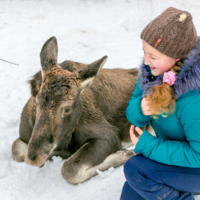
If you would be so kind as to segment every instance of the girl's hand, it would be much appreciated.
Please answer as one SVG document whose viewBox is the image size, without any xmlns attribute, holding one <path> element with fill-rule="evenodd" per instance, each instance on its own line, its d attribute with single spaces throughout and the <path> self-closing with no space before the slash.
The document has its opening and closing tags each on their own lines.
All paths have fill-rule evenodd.
<svg viewBox="0 0 200 200">
<path fill-rule="evenodd" d="M 139 138 L 136 137 L 134 133 L 134 127 L 136 126 L 132 125 L 131 124 L 130 131 L 130 136 L 131 140 L 135 147 L 137 143 L 139 139 Z M 135 129 L 140 136 L 143 134 L 143 131 L 138 127 L 135 128 Z"/>
<path fill-rule="evenodd" d="M 141 110 L 142 108 L 143 115 L 148 116 L 148 115 L 152 115 L 152 112 L 150 111 L 149 104 L 149 100 L 145 97 L 144 97 L 141 102 Z"/>
</svg>

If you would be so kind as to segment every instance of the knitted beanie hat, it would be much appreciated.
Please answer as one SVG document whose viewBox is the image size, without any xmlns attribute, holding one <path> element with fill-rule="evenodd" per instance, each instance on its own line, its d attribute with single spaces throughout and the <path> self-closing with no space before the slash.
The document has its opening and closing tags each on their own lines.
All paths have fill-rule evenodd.
<svg viewBox="0 0 200 200">
<path fill-rule="evenodd" d="M 196 29 L 193 23 L 191 14 L 189 12 L 176 9 L 177 8 L 170 7 L 166 10 L 147 25 L 143 30 L 140 36 L 142 40 L 146 41 L 150 45 L 157 50 L 166 55 L 171 57 L 176 58 L 182 59 L 187 57 L 189 53 L 197 44 L 198 39 Z"/>
</svg>

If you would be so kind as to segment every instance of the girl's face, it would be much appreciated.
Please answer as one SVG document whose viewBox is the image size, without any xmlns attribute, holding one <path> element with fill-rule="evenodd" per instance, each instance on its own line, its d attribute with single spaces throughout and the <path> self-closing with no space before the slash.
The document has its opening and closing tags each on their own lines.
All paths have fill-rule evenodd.
<svg viewBox="0 0 200 200">
<path fill-rule="evenodd" d="M 149 65 L 150 69 L 151 67 L 151 72 L 154 76 L 158 76 L 163 74 L 165 72 L 170 70 L 175 64 L 180 59 L 176 59 L 168 56 L 162 53 L 155 49 L 146 42 L 143 40 L 142 39 L 143 44 L 143 48 L 144 54 L 145 65 Z"/>
</svg>

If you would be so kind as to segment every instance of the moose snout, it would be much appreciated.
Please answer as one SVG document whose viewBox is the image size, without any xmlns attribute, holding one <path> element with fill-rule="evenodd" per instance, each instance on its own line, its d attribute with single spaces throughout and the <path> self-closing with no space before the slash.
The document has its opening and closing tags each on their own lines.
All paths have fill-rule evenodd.
<svg viewBox="0 0 200 200">
<path fill-rule="evenodd" d="M 32 160 L 28 154 L 27 154 L 25 158 L 25 160 L 26 164 L 34 166 L 40 168 L 44 166 L 46 162 L 46 155 L 45 154 L 39 155 L 35 158 L 33 159 Z"/>
</svg>

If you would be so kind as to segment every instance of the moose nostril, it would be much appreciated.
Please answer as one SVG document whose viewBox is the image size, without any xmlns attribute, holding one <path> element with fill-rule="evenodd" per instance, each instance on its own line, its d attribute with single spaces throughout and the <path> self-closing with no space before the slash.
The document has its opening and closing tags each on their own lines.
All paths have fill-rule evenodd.
<svg viewBox="0 0 200 200">
<path fill-rule="evenodd" d="M 31 161 L 35 161 L 37 157 L 37 155 L 32 153 L 30 154 L 28 154 L 28 156 Z"/>
<path fill-rule="evenodd" d="M 38 168 L 42 168 L 43 167 L 45 163 L 43 164 Z"/>
</svg>

